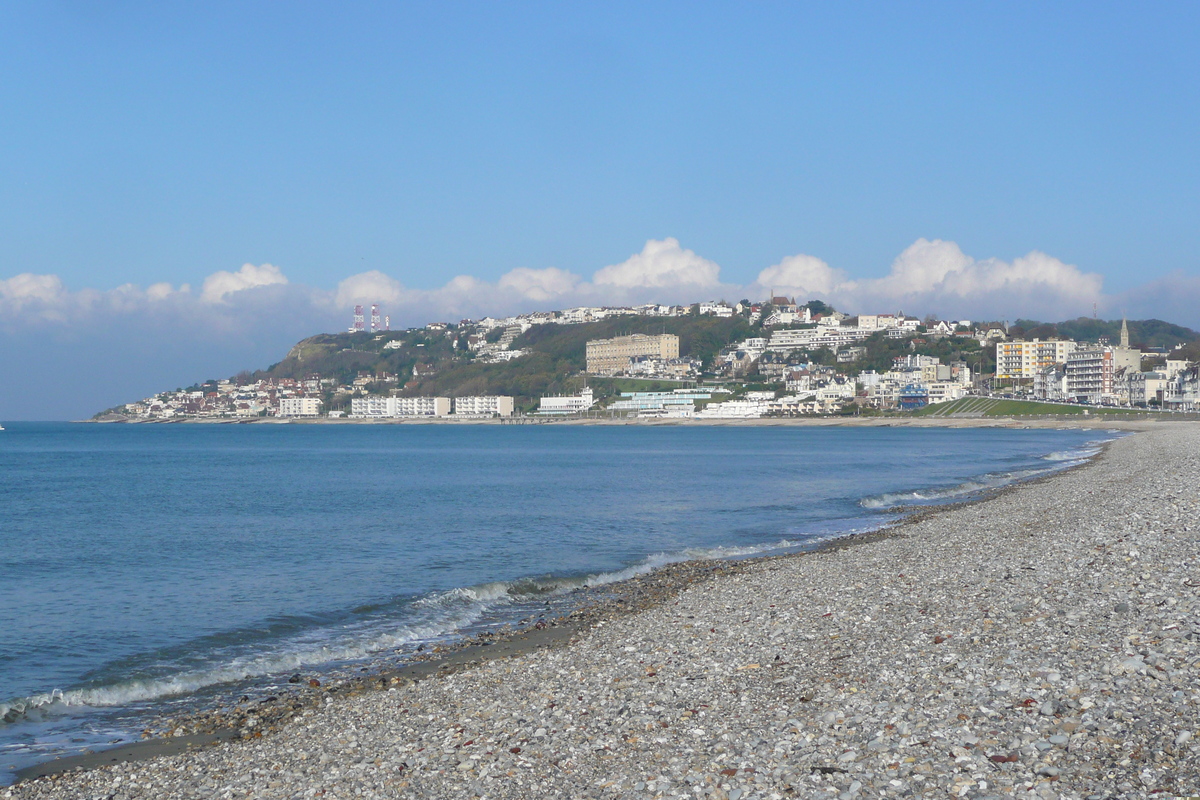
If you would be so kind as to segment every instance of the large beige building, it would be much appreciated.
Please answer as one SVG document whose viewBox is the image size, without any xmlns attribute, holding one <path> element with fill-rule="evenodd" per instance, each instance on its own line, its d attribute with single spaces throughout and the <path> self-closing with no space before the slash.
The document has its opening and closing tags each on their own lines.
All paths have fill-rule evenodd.
<svg viewBox="0 0 1200 800">
<path fill-rule="evenodd" d="M 1036 339 L 1030 341 L 1004 341 L 996 343 L 996 377 L 1000 380 L 1013 380 L 1032 379 L 1041 371 L 1055 364 L 1065 364 L 1070 353 L 1076 349 L 1076 342 L 1067 340 L 1053 340 L 1043 341 Z"/>
<path fill-rule="evenodd" d="M 679 358 L 679 337 L 672 334 L 651 335 L 641 334 L 633 334 L 609 339 L 588 341 L 586 347 L 587 372 L 594 374 L 614 374 L 626 371 L 629 367 L 631 358 L 642 356 L 649 356 L 666 360 Z"/>
</svg>

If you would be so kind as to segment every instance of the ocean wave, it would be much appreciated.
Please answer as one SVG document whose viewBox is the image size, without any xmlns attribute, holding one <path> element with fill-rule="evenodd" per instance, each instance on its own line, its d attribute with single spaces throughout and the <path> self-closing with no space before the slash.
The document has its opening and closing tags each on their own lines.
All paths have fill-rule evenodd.
<svg viewBox="0 0 1200 800">
<path fill-rule="evenodd" d="M 1075 449 L 1060 451 L 1056 451 L 1043 456 L 1043 460 L 1055 462 L 1075 462 L 1084 461 L 1096 455 L 1100 452 L 1100 447 L 1084 447 Z"/>
<path fill-rule="evenodd" d="M 285 674 L 304 669 L 357 660 L 458 634 L 491 613 L 549 596 L 562 596 L 577 590 L 615 583 L 679 562 L 747 557 L 769 552 L 786 551 L 811 542 L 807 539 L 785 539 L 757 545 L 730 547 L 691 548 L 669 553 L 654 553 L 623 569 L 578 576 L 521 578 L 513 581 L 496 581 L 433 593 L 407 604 L 410 615 L 423 619 L 397 620 L 369 620 L 357 625 L 339 625 L 342 634 L 324 642 L 312 641 L 331 631 L 316 629 L 276 644 L 269 652 L 228 659 L 218 664 L 180 671 L 174 674 L 117 681 L 109 685 L 61 689 L 0 702 L 0 722 L 9 723 L 36 721 L 77 710 L 110 708 L 152 702 L 194 693 L 215 686 Z M 386 604 L 372 604 L 359 609 L 380 610 Z"/>
<path fill-rule="evenodd" d="M 481 606 L 475 604 L 440 618 L 388 625 L 389 630 L 362 632 L 367 635 L 334 637 L 323 643 L 309 641 L 280 643 L 272 651 L 230 659 L 221 663 L 162 676 L 136 678 L 115 682 L 110 685 L 61 689 L 0 702 L 0 721 L 7 723 L 33 721 L 83 708 L 108 708 L 155 701 L 192 693 L 214 686 L 293 672 L 305 668 L 358 660 L 416 643 L 446 636 L 477 621 L 484 611 Z"/>
<path fill-rule="evenodd" d="M 592 587 L 614 583 L 644 574 L 674 563 L 701 560 L 718 560 L 747 557 L 777 551 L 792 549 L 807 543 L 807 540 L 782 539 L 776 542 L 745 546 L 717 546 L 706 548 L 688 548 L 677 552 L 654 554 L 624 569 L 596 574 L 585 579 L 582 585 Z"/>
<path fill-rule="evenodd" d="M 1083 463 L 1101 452 L 1102 447 L 1109 439 L 1089 441 L 1077 448 L 1052 452 L 1040 457 L 1044 461 L 1051 462 L 1052 466 L 991 473 L 948 487 L 933 487 L 901 492 L 887 493 L 861 499 L 858 504 L 864 508 L 876 510 L 906 505 L 928 505 L 967 497 L 1072 467 Z"/>
<path fill-rule="evenodd" d="M 744 546 L 717 546 L 705 548 L 688 548 L 678 551 L 651 554 L 624 568 L 578 576 L 522 578 L 511 581 L 495 581 L 468 587 L 461 587 L 433 594 L 415 601 L 413 605 L 418 607 L 445 606 L 457 603 L 476 603 L 494 605 L 530 601 L 542 596 L 560 596 L 580 589 L 601 586 L 626 580 L 675 563 L 697 560 L 716 560 L 745 557 L 773 551 L 790 549 L 808 543 L 808 539 L 800 540 L 782 539 L 774 542 Z"/>
<path fill-rule="evenodd" d="M 858 504 L 864 508 L 874 510 L 885 509 L 907 505 L 930 505 L 968 497 L 1007 486 L 1017 482 L 1041 476 L 1069 466 L 1081 460 L 1061 461 L 1054 467 L 1039 469 L 1029 469 L 998 473 L 992 473 L 948 487 L 934 487 L 903 492 L 887 493 L 872 497 L 863 498 Z"/>
</svg>

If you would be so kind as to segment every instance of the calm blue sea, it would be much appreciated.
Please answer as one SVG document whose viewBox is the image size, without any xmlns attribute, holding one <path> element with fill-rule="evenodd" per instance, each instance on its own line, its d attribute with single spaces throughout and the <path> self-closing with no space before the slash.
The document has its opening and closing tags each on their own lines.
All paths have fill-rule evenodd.
<svg viewBox="0 0 1200 800">
<path fill-rule="evenodd" d="M 93 425 L 10 423 L 0 439 L 0 771 L 89 747 L 134 739 L 150 714 L 207 702 L 296 672 L 327 669 L 530 613 L 531 604 L 583 584 L 601 584 L 673 560 L 795 549 L 894 519 L 897 505 L 962 499 L 978 491 L 1078 463 L 1106 434 L 1064 430 L 578 426 Z"/>
</svg>

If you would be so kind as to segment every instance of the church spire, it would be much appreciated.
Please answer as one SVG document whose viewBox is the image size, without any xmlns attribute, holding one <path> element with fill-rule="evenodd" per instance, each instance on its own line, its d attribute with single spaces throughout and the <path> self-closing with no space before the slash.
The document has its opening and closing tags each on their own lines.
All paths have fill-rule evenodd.
<svg viewBox="0 0 1200 800">
<path fill-rule="evenodd" d="M 1126 349 L 1130 348 L 1129 337 L 1129 333 L 1126 319 L 1123 315 L 1122 325 L 1120 335 L 1120 347 Z"/>
</svg>

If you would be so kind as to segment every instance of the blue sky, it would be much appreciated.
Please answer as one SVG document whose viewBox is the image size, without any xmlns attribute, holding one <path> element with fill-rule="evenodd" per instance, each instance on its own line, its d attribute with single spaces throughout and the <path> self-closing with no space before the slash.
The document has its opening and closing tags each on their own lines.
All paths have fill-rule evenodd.
<svg viewBox="0 0 1200 800">
<path fill-rule="evenodd" d="M 77 362 L 93 379 L 60 405 L 30 405 L 24 393 L 0 388 L 0 419 L 40 414 L 75 416 L 152 390 L 273 362 L 301 334 L 344 327 L 347 303 L 378 298 L 401 325 L 482 313 L 650 297 L 681 300 L 787 289 L 830 299 L 852 311 L 897 310 L 946 316 L 1067 318 L 1083 314 L 1157 316 L 1200 328 L 1200 146 L 1200 5 L 1078 3 L 730 4 L 183 4 L 46 2 L 0 6 L 0 366 L 13 375 L 55 381 L 39 364 Z M 153 346 L 126 343 L 142 330 Z"/>
</svg>

